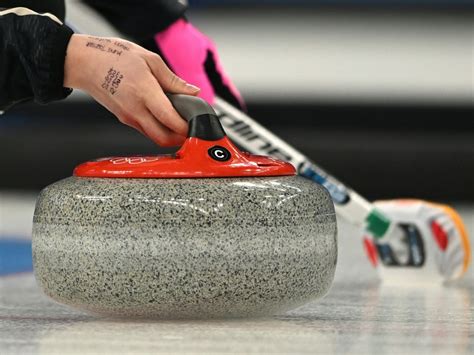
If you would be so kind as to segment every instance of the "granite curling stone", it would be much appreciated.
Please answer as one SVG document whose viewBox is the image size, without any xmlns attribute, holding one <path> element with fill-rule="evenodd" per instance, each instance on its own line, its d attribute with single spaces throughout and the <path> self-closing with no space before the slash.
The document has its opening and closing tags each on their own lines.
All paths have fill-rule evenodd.
<svg viewBox="0 0 474 355">
<path fill-rule="evenodd" d="M 74 175 L 49 186 L 42 191 L 36 205 L 33 228 L 33 257 L 36 279 L 46 294 L 59 302 L 91 312 L 121 317 L 189 318 L 243 317 L 268 315 L 287 311 L 324 295 L 332 284 L 337 258 L 336 223 L 334 207 L 327 191 L 319 185 L 295 175 L 295 170 L 290 164 L 270 158 L 242 153 L 228 140 L 213 110 L 199 99 L 176 95 L 170 98 L 180 114 L 189 121 L 189 138 L 174 156 L 108 158 L 82 164 L 75 169 Z"/>
</svg>

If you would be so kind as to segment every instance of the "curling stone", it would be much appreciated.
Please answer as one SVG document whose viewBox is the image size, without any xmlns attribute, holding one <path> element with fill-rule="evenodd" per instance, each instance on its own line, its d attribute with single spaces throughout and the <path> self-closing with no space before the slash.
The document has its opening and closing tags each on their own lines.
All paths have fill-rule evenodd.
<svg viewBox="0 0 474 355">
<path fill-rule="evenodd" d="M 322 296 L 328 291 L 334 276 L 337 255 L 335 211 L 330 196 L 324 188 L 296 175 L 292 165 L 282 161 L 241 152 L 227 137 L 213 109 L 201 99 L 182 95 L 174 95 L 170 98 L 177 110 L 189 123 L 189 135 L 183 146 L 173 155 L 104 158 L 79 165 L 72 176 L 46 187 L 40 194 L 34 215 L 33 236 L 33 256 L 36 279 L 46 294 L 59 302 L 91 312 L 122 317 L 199 318 L 261 316 L 287 311 Z"/>
</svg>

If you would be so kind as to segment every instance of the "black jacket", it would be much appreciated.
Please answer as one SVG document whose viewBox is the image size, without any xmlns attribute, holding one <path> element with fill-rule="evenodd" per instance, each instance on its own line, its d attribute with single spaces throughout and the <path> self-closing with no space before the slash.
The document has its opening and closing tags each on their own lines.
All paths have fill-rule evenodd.
<svg viewBox="0 0 474 355">
<path fill-rule="evenodd" d="M 73 33 L 71 29 L 64 24 L 65 11 L 64 0 L 2 0 L 0 6 L 0 112 L 19 102 L 33 99 L 39 103 L 46 103 L 65 98 L 72 90 L 63 87 L 64 73 L 64 62 L 67 46 Z M 184 14 L 186 7 L 178 0 L 83 0 L 87 5 L 92 7 L 96 10 L 121 32 L 138 41 L 143 41 L 165 28 Z"/>
</svg>

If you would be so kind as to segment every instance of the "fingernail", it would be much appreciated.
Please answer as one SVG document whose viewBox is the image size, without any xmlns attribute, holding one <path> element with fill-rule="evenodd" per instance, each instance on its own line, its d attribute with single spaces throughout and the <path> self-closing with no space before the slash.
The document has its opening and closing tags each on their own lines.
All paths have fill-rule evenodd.
<svg viewBox="0 0 474 355">
<path fill-rule="evenodd" d="M 186 86 L 186 88 L 194 92 L 200 91 L 200 88 L 191 84 L 187 83 Z"/>
</svg>

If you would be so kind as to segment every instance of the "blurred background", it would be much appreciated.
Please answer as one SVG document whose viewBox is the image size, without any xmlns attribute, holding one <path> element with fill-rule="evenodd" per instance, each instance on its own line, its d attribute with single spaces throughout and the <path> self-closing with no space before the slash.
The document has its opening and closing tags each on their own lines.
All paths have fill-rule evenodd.
<svg viewBox="0 0 474 355">
<path fill-rule="evenodd" d="M 369 199 L 416 197 L 453 204 L 465 221 L 469 234 L 474 235 L 474 220 L 473 17 L 473 0 L 190 0 L 189 19 L 216 42 L 225 67 L 243 94 L 248 106 L 249 114 L 343 181 Z M 357 228 L 339 220 L 338 264 L 333 289 L 323 301 L 277 321 L 240 323 L 180 324 L 99 322 L 51 302 L 37 289 L 32 274 L 19 272 L 31 271 L 31 227 L 35 201 L 40 188 L 69 175 L 77 164 L 94 158 L 117 155 L 155 154 L 165 152 L 133 130 L 119 123 L 113 116 L 83 93 L 76 91 L 65 101 L 45 106 L 30 103 L 15 107 L 0 118 L 0 277 L 0 304 L 0 323 L 6 331 L 0 346 L 31 348 L 33 353 L 84 353 L 99 349 L 136 352 L 144 344 L 178 346 L 217 346 L 217 350 L 241 346 L 248 352 L 248 343 L 260 340 L 259 352 L 271 345 L 283 354 L 290 346 L 314 352 L 359 353 L 472 353 L 473 267 L 459 286 L 442 288 L 378 287 L 376 272 L 366 260 Z M 78 0 L 67 0 L 67 21 L 81 31 L 97 35 L 117 35 L 104 21 Z M 190 347 L 188 353 L 204 348 Z"/>
<path fill-rule="evenodd" d="M 472 201 L 474 197 L 474 122 L 472 118 L 473 96 L 473 20 L 472 1 L 464 0 L 348 0 L 290 1 L 278 0 L 254 1 L 190 0 L 189 19 L 216 42 L 225 67 L 246 98 L 250 115 L 299 149 L 327 170 L 370 199 L 398 197 L 415 197 L 448 201 Z M 0 190 L 38 190 L 50 183 L 70 175 L 77 163 L 103 156 L 159 153 L 164 151 L 133 130 L 122 125 L 103 108 L 84 94 L 76 92 L 65 101 L 47 106 L 24 104 L 9 111 L 0 120 L 0 149 L 1 161 Z M 68 0 L 67 18 L 77 29 L 97 35 L 117 35 L 98 16 L 78 1 Z"/>
</svg>

